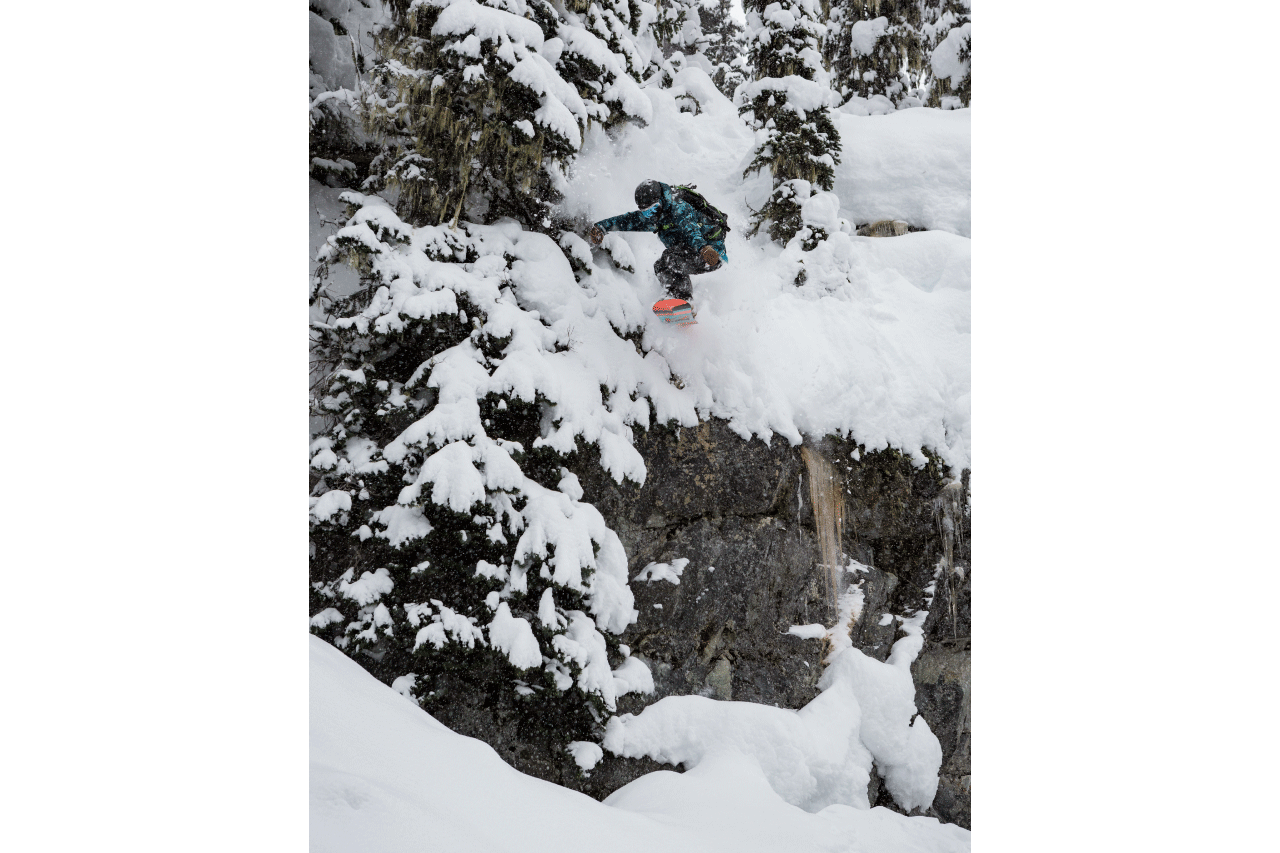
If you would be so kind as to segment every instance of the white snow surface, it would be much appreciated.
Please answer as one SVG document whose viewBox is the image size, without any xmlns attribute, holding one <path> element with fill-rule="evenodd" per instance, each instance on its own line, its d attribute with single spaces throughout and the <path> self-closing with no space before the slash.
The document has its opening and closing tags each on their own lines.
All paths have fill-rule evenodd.
<svg viewBox="0 0 1280 853">
<path fill-rule="evenodd" d="M 805 435 L 848 434 L 871 450 L 893 445 L 921 461 L 927 446 L 958 470 L 970 464 L 970 175 L 969 110 L 912 109 L 871 116 L 832 112 L 844 146 L 834 188 L 835 212 L 816 204 L 811 215 L 827 220 L 828 240 L 813 253 L 776 245 L 763 234 L 747 240 L 750 210 L 763 204 L 772 186 L 767 173 L 742 178 L 756 138 L 702 70 L 690 67 L 677 74 L 672 89 L 647 88 L 654 119 L 647 127 L 631 127 L 613 139 L 596 129 L 588 132 L 565 192 L 567 210 L 590 222 L 633 209 L 633 189 L 643 178 L 693 184 L 731 217 L 727 264 L 717 271 L 692 277 L 698 325 L 677 329 L 661 327 L 647 308 L 663 294 L 651 267 L 663 249 L 651 233 L 614 233 L 609 237 L 627 246 L 634 273 L 617 268 L 600 249 L 579 293 L 560 293 L 581 309 L 537 300 L 539 309 L 562 317 L 609 315 L 620 329 L 642 323 L 647 353 L 643 372 L 606 360 L 611 377 L 646 376 L 635 388 L 648 392 L 656 418 L 691 425 L 699 415 L 724 417 L 741 435 L 800 442 Z M 925 231 L 892 238 L 857 237 L 854 226 L 885 218 L 902 219 Z M 650 365 L 679 377 L 684 387 L 655 388 L 648 377 Z M 677 96 L 694 95 L 703 109 L 698 115 L 680 111 Z M 574 324 L 579 344 L 586 350 L 591 338 L 583 324 Z M 793 284 L 802 269 L 807 275 L 802 287 Z"/>
<path fill-rule="evenodd" d="M 826 636 L 828 632 L 827 626 L 816 624 L 796 625 L 791 625 L 786 633 L 805 639 L 820 639 Z"/>
<path fill-rule="evenodd" d="M 656 580 L 665 580 L 675 585 L 679 585 L 682 573 L 691 560 L 687 558 L 677 558 L 670 563 L 652 562 L 648 563 L 636 576 L 632 581 L 643 581 L 650 583 Z"/>
<path fill-rule="evenodd" d="M 970 110 L 904 109 L 881 115 L 856 115 L 867 108 L 867 102 L 857 98 L 832 115 L 843 142 L 842 163 L 836 168 L 835 192 L 841 200 L 841 214 L 859 224 L 885 219 L 902 219 L 916 227 L 968 237 L 971 233 L 971 177 Z M 964 265 L 963 277 L 967 307 L 969 272 L 969 252 L 967 238 L 963 250 L 956 248 L 955 260 Z M 888 242 L 912 239 L 920 235 L 881 239 Z"/>
<path fill-rule="evenodd" d="M 318 497 L 310 499 L 311 505 L 310 513 L 318 521 L 327 521 L 339 512 L 348 512 L 351 508 L 351 496 L 349 492 L 335 489 L 324 493 Z"/>
<path fill-rule="evenodd" d="M 647 665 L 638 658 L 629 656 L 613 673 L 616 690 L 618 697 L 633 692 L 652 694 L 655 688 L 651 671 Z"/>
<path fill-rule="evenodd" d="M 817 80 L 808 80 L 799 76 L 793 75 L 781 78 L 765 78 L 743 84 L 736 93 L 740 103 L 747 103 L 763 92 L 781 93 L 786 95 L 786 108 L 800 115 L 834 103 L 837 97 L 831 88 Z"/>
<path fill-rule="evenodd" d="M 374 572 L 364 571 L 357 581 L 351 582 L 351 578 L 354 573 L 354 569 L 350 569 L 339 579 L 338 590 L 345 597 L 361 605 L 367 605 L 375 602 L 384 595 L 392 590 L 393 584 L 389 571 L 384 568 L 379 568 Z"/>
<path fill-rule="evenodd" d="M 603 751 L 599 744 L 588 741 L 575 741 L 568 744 L 568 750 L 573 756 L 576 764 L 584 771 L 590 771 L 603 757 Z"/>
<path fill-rule="evenodd" d="M 309 61 L 313 86 L 318 89 L 336 90 L 341 88 L 354 89 L 356 85 L 356 68 L 350 52 L 349 43 L 344 44 L 345 39 L 340 40 L 330 22 L 312 12 L 309 16 Z"/>
<path fill-rule="evenodd" d="M 482 742 L 454 734 L 398 692 L 382 684 L 333 647 L 312 636 L 310 643 L 310 849 L 315 853 L 393 853 L 413 849 L 447 850 L 451 853 L 564 853 L 598 851 L 604 842 L 614 853 L 694 853 L 775 853 L 782 850 L 845 851 L 852 853 L 968 853 L 970 832 L 926 817 L 906 817 L 881 807 L 868 810 L 835 805 L 810 814 L 781 800 L 766 782 L 759 763 L 743 754 L 722 753 L 681 774 L 665 771 L 649 774 L 614 793 L 605 803 L 515 771 Z M 580 745 L 573 751 L 580 764 L 591 763 L 595 752 Z"/>
<path fill-rule="evenodd" d="M 388 18 L 389 10 L 384 4 L 368 2 L 364 0 L 310 0 L 308 40 L 309 68 L 309 87 L 313 96 L 318 96 L 316 103 L 333 100 L 349 105 L 359 84 L 359 79 L 353 53 L 357 52 L 368 58 L 372 55 L 374 43 L 370 31 Z M 345 35 L 338 35 L 331 20 L 338 20 L 349 33 Z"/>
</svg>

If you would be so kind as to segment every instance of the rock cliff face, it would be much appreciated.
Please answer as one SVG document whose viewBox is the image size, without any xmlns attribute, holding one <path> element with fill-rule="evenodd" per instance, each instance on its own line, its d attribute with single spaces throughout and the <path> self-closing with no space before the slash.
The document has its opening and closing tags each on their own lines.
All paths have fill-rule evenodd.
<svg viewBox="0 0 1280 853">
<path fill-rule="evenodd" d="M 619 702 L 619 712 L 635 712 L 665 696 L 691 694 L 799 708 L 816 696 L 825 641 L 788 635 L 790 625 L 834 622 L 834 608 L 821 555 L 803 451 L 781 439 L 745 441 L 720 421 L 708 421 L 695 428 L 653 428 L 635 439 L 649 471 L 645 485 L 617 484 L 587 458 L 574 466 L 586 495 L 620 537 L 628 553 L 632 579 L 649 563 L 688 560 L 678 582 L 632 580 L 640 617 L 621 639 L 653 672 L 656 691 L 652 696 L 625 695 Z M 917 706 L 943 747 L 942 779 L 930 815 L 969 827 L 969 548 L 966 471 L 956 479 L 935 460 L 920 468 L 895 450 L 865 452 L 850 442 L 830 438 L 813 447 L 830 465 L 844 500 L 842 551 L 871 569 L 861 577 L 866 601 L 852 635 L 857 648 L 883 661 L 900 634 L 896 617 L 928 609 L 924 648 L 913 667 Z M 601 797 L 661 764 L 607 756 L 585 780 L 561 757 L 518 743 L 516 723 L 493 722 L 503 717 L 491 703 L 460 706 L 443 723 L 489 742 L 519 769 Z M 873 774 L 871 803 L 897 809 Z"/>
</svg>

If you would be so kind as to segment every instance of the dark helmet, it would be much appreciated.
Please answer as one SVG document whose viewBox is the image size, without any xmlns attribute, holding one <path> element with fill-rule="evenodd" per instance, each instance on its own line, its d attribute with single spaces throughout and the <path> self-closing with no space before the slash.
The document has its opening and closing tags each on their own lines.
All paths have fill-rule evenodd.
<svg viewBox="0 0 1280 853">
<path fill-rule="evenodd" d="M 660 201 L 662 195 L 660 183 L 651 179 L 647 179 L 636 187 L 634 198 L 638 209 L 645 209 Z"/>
</svg>

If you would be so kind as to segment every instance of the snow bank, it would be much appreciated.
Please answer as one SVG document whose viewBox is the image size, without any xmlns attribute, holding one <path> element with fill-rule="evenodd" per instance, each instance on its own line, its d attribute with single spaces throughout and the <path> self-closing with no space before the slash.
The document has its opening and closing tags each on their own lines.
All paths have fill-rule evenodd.
<svg viewBox="0 0 1280 853">
<path fill-rule="evenodd" d="M 842 214 L 858 225 L 883 219 L 904 219 L 914 227 L 945 231 L 968 238 L 971 233 L 971 169 L 970 110 L 905 109 L 885 115 L 860 116 L 840 110 L 832 115 L 843 142 L 842 163 L 837 167 L 834 191 L 841 198 Z M 852 102 L 850 109 L 859 110 L 859 102 Z"/>
<path fill-rule="evenodd" d="M 774 853 L 781 850 L 874 850 L 878 853 L 968 853 L 970 832 L 929 818 L 908 818 L 880 807 L 866 811 L 835 805 L 811 815 L 778 799 L 755 762 L 740 754 L 719 754 L 684 774 L 664 771 L 642 777 L 600 804 L 586 796 L 522 774 L 507 765 L 486 744 L 453 733 L 394 690 L 383 685 L 333 647 L 312 636 L 310 640 L 310 849 L 315 853 L 396 853 L 411 849 L 449 850 L 453 853 L 554 853 L 598 851 L 603 845 L 618 853 L 652 853 L 655 849 L 677 853 Z M 572 751 L 581 765 L 595 764 L 594 751 L 580 744 Z"/>
<path fill-rule="evenodd" d="M 893 101 L 883 94 L 873 94 L 866 98 L 853 94 L 839 109 L 840 113 L 856 116 L 868 116 L 887 115 L 895 113 L 899 108 Z"/>
</svg>

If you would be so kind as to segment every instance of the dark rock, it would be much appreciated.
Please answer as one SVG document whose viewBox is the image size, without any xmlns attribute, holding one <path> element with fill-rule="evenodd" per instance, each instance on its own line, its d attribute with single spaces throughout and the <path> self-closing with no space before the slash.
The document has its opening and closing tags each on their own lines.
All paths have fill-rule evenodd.
<svg viewBox="0 0 1280 853">
<path fill-rule="evenodd" d="M 595 505 L 626 547 L 632 579 L 649 563 L 689 559 L 679 582 L 631 580 L 640 618 L 620 639 L 652 669 L 656 693 L 621 697 L 618 713 L 635 713 L 667 695 L 700 695 L 800 709 L 816 695 L 826 643 L 787 634 L 790 625 L 834 622 L 835 611 L 821 563 L 805 468 L 799 449 L 782 441 L 743 440 L 722 421 L 712 420 L 693 428 L 656 427 L 635 437 L 648 471 L 645 484 L 617 483 L 585 453 L 571 466 L 582 484 L 585 500 Z M 852 635 L 857 648 L 882 661 L 901 634 L 897 617 L 928 609 L 924 650 L 914 666 L 918 708 L 943 746 L 943 762 L 938 795 L 928 814 L 969 827 L 969 622 L 967 476 L 948 492 L 949 472 L 934 458 L 922 466 L 893 449 L 869 452 L 850 442 L 829 438 L 818 445 L 840 478 L 846 501 L 843 550 L 868 568 L 850 581 L 862 580 L 863 609 Z M 468 702 L 441 722 L 490 743 L 517 769 L 602 798 L 640 775 L 670 766 L 608 755 L 585 777 L 557 745 L 529 743 L 496 703 Z M 872 803 L 899 810 L 874 773 L 869 794 Z"/>
<path fill-rule="evenodd" d="M 828 613 L 820 578 L 812 571 L 813 543 L 796 524 L 789 528 L 768 517 L 715 519 L 704 518 L 673 529 L 654 559 L 668 563 L 682 557 L 690 560 L 678 585 L 662 580 L 632 583 L 640 618 L 621 638 L 637 654 L 650 663 L 655 676 L 656 699 L 669 695 L 697 694 L 799 708 L 816 695 L 816 679 L 821 667 L 822 643 L 786 634 L 788 627 L 823 620 Z"/>
<path fill-rule="evenodd" d="M 971 769 L 970 736 L 970 653 L 968 640 L 957 643 L 951 642 L 924 649 L 911 668 L 916 687 L 916 706 L 942 745 L 944 759 L 940 774 L 939 790 L 929 813 L 944 821 L 970 827 L 969 781 Z"/>
</svg>

